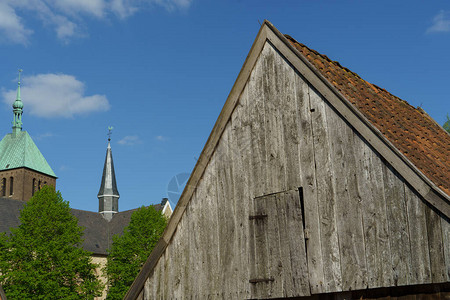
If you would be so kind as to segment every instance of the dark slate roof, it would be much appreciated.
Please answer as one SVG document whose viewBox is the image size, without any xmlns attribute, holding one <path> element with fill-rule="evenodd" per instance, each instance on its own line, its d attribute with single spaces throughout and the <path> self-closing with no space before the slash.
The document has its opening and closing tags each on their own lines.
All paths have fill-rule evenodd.
<svg viewBox="0 0 450 300">
<path fill-rule="evenodd" d="M 363 79 L 357 74 L 342 66 L 337 62 L 298 42 L 290 36 L 285 35 L 291 44 L 349 101 L 401 152 L 427 177 L 437 186 L 448 195 L 450 195 L 450 151 L 450 135 L 426 113 L 420 107 L 416 108 L 385 90 Z"/>
<path fill-rule="evenodd" d="M 10 233 L 10 228 L 18 227 L 20 223 L 19 218 L 20 212 L 26 202 L 15 200 L 8 198 L 0 198 L 0 232 Z"/>
<path fill-rule="evenodd" d="M 96 212 L 84 211 L 85 210 L 72 209 L 72 213 L 78 220 L 78 224 L 84 228 L 84 232 L 83 239 L 84 237 L 83 248 L 86 250 L 92 252 L 96 254 L 106 255 L 108 249 L 110 245 L 110 240 L 109 238 L 110 234 L 109 230 L 108 221 L 102 217 L 102 215 Z"/>
<path fill-rule="evenodd" d="M 112 242 L 112 236 L 123 233 L 124 229 L 129 223 L 131 218 L 131 214 L 137 209 L 128 210 L 115 214 L 110 222 L 103 218 L 100 213 L 75 209 L 71 209 L 71 213 L 78 219 L 78 224 L 84 228 L 83 243 L 83 247 L 84 249 L 97 255 L 107 255 L 107 249 L 109 249 Z M 7 198 L 0 198 L 0 232 L 10 233 L 10 228 L 18 227 L 20 224 L 19 218 L 20 212 L 23 208 L 26 202 Z M 156 210 L 162 210 L 163 206 L 160 204 L 155 204 L 154 206 Z"/>
</svg>

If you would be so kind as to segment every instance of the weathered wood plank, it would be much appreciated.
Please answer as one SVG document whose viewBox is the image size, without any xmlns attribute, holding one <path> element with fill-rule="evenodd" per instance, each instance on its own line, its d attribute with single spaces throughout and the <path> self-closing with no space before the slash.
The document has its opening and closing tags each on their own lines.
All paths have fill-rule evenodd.
<svg viewBox="0 0 450 300">
<path fill-rule="evenodd" d="M 199 243 L 199 232 L 195 218 L 196 209 L 194 201 L 191 201 L 185 212 L 185 217 L 188 221 L 189 235 L 189 242 L 188 240 L 189 248 L 189 253 L 190 257 L 189 260 L 190 264 L 184 267 L 188 275 L 188 282 L 190 295 L 197 296 L 199 295 L 199 288 L 197 282 L 197 273 L 199 272 L 198 263 L 198 255 L 199 247 L 202 247 Z M 169 294 L 166 295 L 169 296 Z"/>
<path fill-rule="evenodd" d="M 404 184 L 402 180 L 399 176 L 390 166 L 384 165 L 384 186 L 389 228 L 389 238 L 391 253 L 393 284 L 394 286 L 407 285 L 409 281 L 409 275 L 411 267 L 411 254 L 406 206 L 405 199 Z"/>
<path fill-rule="evenodd" d="M 278 298 L 284 296 L 283 286 L 285 283 L 282 276 L 283 272 L 289 272 L 290 267 L 285 269 L 282 258 L 283 254 L 281 250 L 280 240 L 280 231 L 284 231 L 285 228 L 279 228 L 279 220 L 283 213 L 279 211 L 284 204 L 282 198 L 281 200 L 278 194 L 267 195 L 256 200 L 259 201 L 264 201 L 266 209 L 267 219 L 266 235 L 267 239 L 269 278 L 274 280 L 266 283 L 267 291 L 266 298 Z"/>
<path fill-rule="evenodd" d="M 335 189 L 333 185 L 333 170 L 331 155 L 329 138 L 327 127 L 326 111 L 325 107 L 328 105 L 322 97 L 315 93 L 310 93 L 310 102 L 311 120 L 313 136 L 315 166 L 317 190 L 318 207 L 320 222 L 320 233 L 323 263 L 324 283 L 324 292 L 333 292 L 342 291 L 342 278 L 340 262 L 339 242 L 338 238 L 336 220 L 336 198 Z"/>
<path fill-rule="evenodd" d="M 260 241 L 257 239 L 260 239 L 260 230 L 257 226 L 256 219 L 252 220 L 249 220 L 249 275 L 248 280 L 255 279 L 253 278 L 258 278 L 259 274 L 257 264 L 259 263 L 258 259 L 258 255 L 257 251 L 259 250 L 258 246 L 260 245 Z M 256 284 L 250 284 L 250 297 L 256 297 L 258 293 Z M 251 208 L 249 215 L 256 215 L 255 209 Z"/>
<path fill-rule="evenodd" d="M 298 268 L 298 266 L 292 261 L 290 248 L 292 240 L 297 241 L 298 233 L 294 231 L 290 233 L 288 225 L 292 220 L 288 218 L 291 217 L 288 211 L 289 208 L 295 209 L 296 207 L 289 202 L 296 200 L 289 197 L 292 192 L 289 191 L 276 194 L 275 196 L 278 227 L 278 238 L 277 245 L 280 249 L 280 260 L 281 268 L 280 272 L 281 290 L 279 294 L 285 297 L 295 295 L 299 292 L 295 291 L 293 268 Z M 304 240 L 301 240 L 301 243 L 296 246 L 304 245 Z M 293 216 L 296 216 L 295 211 L 292 211 Z M 297 192 L 297 201 L 299 201 L 298 196 Z M 306 267 L 305 269 L 306 273 L 308 270 Z M 298 251 L 301 251 L 300 246 Z M 302 224 L 300 218 L 300 225 Z"/>
<path fill-rule="evenodd" d="M 158 263 L 155 267 L 156 272 L 157 276 L 155 279 L 156 289 L 155 294 L 159 299 L 162 297 L 163 293 L 163 286 L 164 282 L 163 277 L 164 279 L 163 273 L 164 259 L 165 261 L 164 255 L 165 257 L 164 253 L 163 253 L 160 258 Z M 158 279 L 156 282 L 156 278 Z"/>
<path fill-rule="evenodd" d="M 222 287 L 219 278 L 220 271 L 217 267 L 219 264 L 219 233 L 218 214 L 217 191 L 217 179 L 216 154 L 211 159 L 205 172 L 204 181 L 205 184 L 204 189 L 202 210 L 203 224 L 201 228 L 204 233 L 204 245 L 208 245 L 208 247 L 203 247 L 205 264 L 206 281 L 205 286 L 207 290 L 203 292 L 203 297 L 213 297 L 217 295 Z"/>
<path fill-rule="evenodd" d="M 236 237 L 235 226 L 235 217 L 234 206 L 232 205 L 233 189 L 233 179 L 231 176 L 231 163 L 229 149 L 229 137 L 231 124 L 228 123 L 216 150 L 216 155 L 218 155 L 216 159 L 217 173 L 218 199 L 218 212 L 219 236 L 219 263 L 218 267 L 221 269 L 220 278 L 220 282 L 222 282 L 221 291 L 226 293 L 235 289 L 232 280 L 227 279 L 236 276 L 237 262 L 234 257 L 239 255 L 235 250 Z"/>
<path fill-rule="evenodd" d="M 251 174 L 253 184 L 251 188 L 252 198 L 263 195 L 265 190 L 266 182 L 266 168 L 267 160 L 266 149 L 265 124 L 264 103 L 265 92 L 263 89 L 263 68 L 261 60 L 258 60 L 251 74 L 248 84 L 248 98 L 252 100 L 250 105 L 252 109 L 248 110 L 250 126 L 251 126 Z"/>
<path fill-rule="evenodd" d="M 387 212 L 383 179 L 383 167 L 384 163 L 374 149 L 366 143 L 364 143 L 365 160 L 363 162 L 363 168 L 368 172 L 370 185 L 371 197 L 369 202 L 363 199 L 363 203 L 362 207 L 363 211 L 364 227 L 364 235 L 366 247 L 366 259 L 368 270 L 368 286 L 373 288 L 378 287 L 385 287 L 390 286 L 393 281 L 392 272 L 391 252 L 389 241 L 389 233 Z"/>
<path fill-rule="evenodd" d="M 269 271 L 267 231 L 268 227 L 267 218 L 255 218 L 257 219 L 248 220 L 253 224 L 254 234 L 255 256 L 255 264 L 250 266 L 252 269 L 250 280 L 269 279 L 270 275 Z M 267 286 L 267 282 L 259 282 L 257 283 L 252 283 L 251 292 L 253 298 L 259 298 L 266 297 L 269 290 Z M 265 197 L 258 197 L 254 199 L 254 216 L 267 215 L 267 213 Z"/>
<path fill-rule="evenodd" d="M 411 267 L 409 277 L 409 284 L 418 284 L 431 283 L 431 271 L 430 262 L 428 241 L 426 220 L 425 211 L 425 204 L 422 200 L 409 186 L 405 184 L 405 193 L 408 215 L 409 232 L 411 247 Z"/>
<path fill-rule="evenodd" d="M 162 265 L 163 270 L 162 283 L 161 294 L 161 298 L 168 297 L 169 297 L 170 293 L 170 288 L 168 284 L 169 280 L 168 278 L 169 276 L 169 264 L 168 262 L 170 258 L 171 253 L 171 249 L 169 244 L 165 249 L 164 256 L 164 262 Z"/>
<path fill-rule="evenodd" d="M 305 243 L 302 221 L 302 212 L 298 190 L 290 190 L 289 192 L 281 194 L 285 199 L 286 207 L 285 212 L 286 214 L 285 229 L 281 235 L 280 233 L 280 243 L 284 248 L 288 248 L 289 253 L 285 254 L 288 261 L 285 264 L 291 263 L 291 274 L 284 273 L 285 279 L 287 281 L 292 279 L 293 288 L 292 289 L 293 293 L 289 295 L 289 289 L 286 290 L 286 297 L 302 296 L 306 296 L 310 295 L 308 272 Z"/>
<path fill-rule="evenodd" d="M 445 259 L 444 255 L 444 251 L 443 238 L 442 233 L 440 216 L 432 209 L 427 205 L 425 208 L 425 213 L 427 226 L 428 238 L 429 251 L 431 270 L 431 278 L 433 283 L 438 283 L 447 281 L 447 271 Z"/>
<path fill-rule="evenodd" d="M 176 247 L 176 242 L 172 242 L 167 246 L 166 250 L 167 258 L 165 262 L 166 269 L 165 270 L 165 274 L 167 274 L 164 279 L 165 285 L 165 292 L 164 290 L 165 295 L 173 295 L 173 291 L 175 284 L 176 278 L 175 280 L 176 272 L 175 274 L 176 268 L 174 258 L 175 251 Z M 176 232 L 173 241 L 176 239 L 179 232 Z"/>
<path fill-rule="evenodd" d="M 371 178 L 372 167 L 370 165 L 371 150 L 367 146 L 364 140 L 360 136 L 355 135 L 353 139 L 354 143 L 356 168 L 355 169 L 357 180 L 357 184 L 359 199 L 361 203 L 362 223 L 365 248 L 365 255 L 367 267 L 367 282 L 369 287 L 379 286 L 378 282 L 382 272 L 379 268 L 384 267 L 377 261 L 378 257 L 377 240 L 376 236 L 377 230 L 375 220 L 378 216 L 373 217 L 372 215 L 376 213 L 379 208 L 374 205 L 379 205 L 381 204 L 374 201 Z M 384 202 L 380 203 L 384 206 Z"/>
<path fill-rule="evenodd" d="M 245 242 L 247 257 L 244 265 L 250 264 L 250 253 L 251 247 L 249 234 L 250 232 L 248 216 L 253 210 L 252 188 L 254 187 L 253 178 L 251 173 L 252 165 L 251 130 L 252 132 L 250 117 L 250 110 L 253 110 L 253 107 L 250 107 L 248 95 L 249 95 L 248 86 L 246 86 L 245 93 L 243 93 L 241 101 L 242 106 L 241 119 L 241 128 L 239 141 L 242 167 L 242 178 L 236 180 L 242 180 L 243 190 L 240 198 L 238 197 L 240 201 L 236 204 L 241 206 L 236 209 L 241 209 L 243 217 L 240 221 L 242 225 L 242 229 L 246 238 L 246 242 Z M 250 268 L 246 267 L 243 271 L 246 275 L 244 291 L 245 291 L 241 298 L 250 298 L 250 291 L 251 285 L 248 281 L 250 278 Z"/>
<path fill-rule="evenodd" d="M 284 93 L 280 90 L 282 83 L 283 85 L 281 67 L 282 62 L 280 57 L 270 44 L 266 44 L 261 54 L 263 65 L 263 83 L 262 88 L 264 91 L 264 121 L 265 119 L 264 127 L 266 143 L 266 155 L 267 159 L 266 164 L 266 186 L 264 190 L 264 194 L 274 193 L 286 190 L 284 147 L 280 107 L 281 102 L 280 99 L 284 97 Z"/>
<path fill-rule="evenodd" d="M 172 294 L 174 298 L 180 299 L 183 295 L 181 287 L 181 277 L 184 275 L 182 271 L 182 264 L 184 263 L 182 260 L 182 253 L 181 249 L 186 243 L 185 238 L 180 238 L 180 234 L 184 234 L 183 221 L 181 221 L 178 225 L 177 231 L 171 244 L 173 249 L 172 256 L 170 262 L 170 269 L 169 276 L 172 277 L 171 285 L 170 289 Z"/>
<path fill-rule="evenodd" d="M 209 245 L 209 238 L 208 230 L 206 229 L 209 224 L 208 219 L 211 217 L 206 208 L 208 201 L 207 189 L 209 184 L 211 174 L 210 173 L 210 165 L 208 165 L 199 183 L 191 201 L 196 201 L 195 206 L 193 206 L 194 215 L 192 217 L 196 224 L 199 247 L 197 252 L 197 256 L 192 259 L 196 259 L 196 264 L 198 267 L 198 273 L 195 275 L 199 293 L 197 297 L 205 298 L 211 292 L 211 288 L 210 284 L 211 280 L 210 275 L 210 268 L 212 267 L 209 263 L 209 248 L 204 247 L 204 245 Z M 182 297 L 173 297 L 177 299 Z M 177 231 L 176 236 L 180 233 Z M 178 253 L 174 253 L 175 256 Z M 178 230 L 180 230 L 180 226 Z"/>
<path fill-rule="evenodd" d="M 277 221 L 278 234 L 276 243 L 280 253 L 279 262 L 279 273 L 281 285 L 280 291 L 278 294 L 283 297 L 292 296 L 296 294 L 294 283 L 293 268 L 298 268 L 292 261 L 290 250 L 290 240 L 298 237 L 297 232 L 290 232 L 288 225 L 290 215 L 287 210 L 292 199 L 289 198 L 290 192 L 283 192 L 275 195 L 276 222 Z M 296 209 L 293 205 L 292 209 Z M 303 246 L 304 244 L 304 240 L 302 240 Z M 275 267 L 274 263 L 271 265 Z"/>
<path fill-rule="evenodd" d="M 446 268 L 447 281 L 450 281 L 450 223 L 449 219 L 445 218 L 446 217 L 441 216 L 441 224 L 443 240 L 445 262 Z"/>
<path fill-rule="evenodd" d="M 296 78 L 296 98 L 300 123 L 300 162 L 301 186 L 303 190 L 305 215 L 305 230 L 307 238 L 307 250 L 308 266 L 311 294 L 321 293 L 325 291 L 324 286 L 323 258 L 321 246 L 321 237 L 320 228 L 315 174 L 314 157 L 314 148 L 312 136 L 312 130 L 310 113 L 309 92 L 309 87 L 298 75 Z"/>
<path fill-rule="evenodd" d="M 296 97 L 301 96 L 296 94 L 297 92 L 302 93 L 303 91 L 298 89 L 296 86 L 298 74 L 294 70 L 291 65 L 284 64 L 284 69 L 283 73 L 285 77 L 283 80 L 284 84 L 283 86 L 284 96 L 280 100 L 281 102 L 279 106 L 283 108 L 282 121 L 282 130 L 284 145 L 284 153 L 286 168 L 285 167 L 286 175 L 286 190 L 297 190 L 301 183 L 301 179 L 299 163 L 300 161 L 299 155 L 300 151 L 300 122 Z"/>
<path fill-rule="evenodd" d="M 329 134 L 331 141 L 334 177 L 337 200 L 336 201 L 336 220 L 339 238 L 340 258 L 342 277 L 342 290 L 347 290 L 364 289 L 367 284 L 367 272 L 365 256 L 365 246 L 364 242 L 361 207 L 361 197 L 358 192 L 358 183 L 356 165 L 356 160 L 360 153 L 355 153 L 354 144 L 355 135 L 352 128 L 338 115 L 334 109 L 327 107 L 327 115 Z"/>
<path fill-rule="evenodd" d="M 243 119 L 246 114 L 247 96 L 247 88 L 245 88 L 233 113 L 231 123 L 231 132 L 229 142 L 230 161 L 233 181 L 233 190 L 232 201 L 228 204 L 234 206 L 235 224 L 236 242 L 237 266 L 242 266 L 236 268 L 237 274 L 233 279 L 236 284 L 234 296 L 240 299 L 249 298 L 248 292 L 249 286 L 248 284 L 249 276 L 247 268 L 243 267 L 248 265 L 248 217 L 249 213 L 248 208 L 248 204 L 251 198 L 248 189 L 249 188 L 246 174 L 249 166 L 244 164 L 243 157 L 249 155 L 248 151 L 250 147 L 250 137 L 249 126 L 244 123 Z"/>
</svg>

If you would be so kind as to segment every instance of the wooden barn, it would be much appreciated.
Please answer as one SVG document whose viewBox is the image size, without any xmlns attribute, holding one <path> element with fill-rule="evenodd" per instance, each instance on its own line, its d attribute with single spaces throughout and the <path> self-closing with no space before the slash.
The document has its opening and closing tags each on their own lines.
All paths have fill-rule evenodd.
<svg viewBox="0 0 450 300">
<path fill-rule="evenodd" d="M 281 33 L 266 20 L 260 30 L 173 214 L 166 231 L 129 290 L 125 299 L 264 299 L 268 298 L 343 299 L 419 298 L 450 299 L 450 135 L 420 108 L 415 108 L 381 88 L 371 84 L 338 63 Z"/>
</svg>

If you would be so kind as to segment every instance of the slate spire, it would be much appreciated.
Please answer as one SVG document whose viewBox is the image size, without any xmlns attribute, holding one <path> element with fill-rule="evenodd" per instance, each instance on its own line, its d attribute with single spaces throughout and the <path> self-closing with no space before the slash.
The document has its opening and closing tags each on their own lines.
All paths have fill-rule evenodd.
<svg viewBox="0 0 450 300">
<path fill-rule="evenodd" d="M 99 204 L 99 213 L 101 213 L 106 220 L 110 221 L 114 214 L 118 212 L 118 200 L 120 196 L 117 187 L 116 181 L 113 161 L 111 148 L 110 144 L 112 127 L 109 127 L 108 139 L 108 143 L 102 177 L 100 189 L 98 194 Z"/>
<path fill-rule="evenodd" d="M 13 125 L 13 136 L 16 136 L 17 132 L 20 132 L 22 129 L 22 120 L 23 106 L 23 102 L 21 101 L 20 88 L 20 74 L 23 70 L 19 69 L 19 78 L 18 83 L 17 94 L 16 99 L 13 104 L 13 108 L 14 118 L 12 123 Z"/>
</svg>

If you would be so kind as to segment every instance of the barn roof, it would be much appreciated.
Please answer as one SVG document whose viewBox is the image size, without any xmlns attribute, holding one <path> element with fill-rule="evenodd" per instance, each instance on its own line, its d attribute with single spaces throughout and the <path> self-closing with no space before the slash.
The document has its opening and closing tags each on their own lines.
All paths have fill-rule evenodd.
<svg viewBox="0 0 450 300">
<path fill-rule="evenodd" d="M 450 149 L 450 135 L 438 124 L 420 107 L 416 108 L 385 90 L 362 79 L 359 75 L 340 65 L 338 61 L 333 61 L 326 56 L 317 52 L 298 42 L 288 35 L 284 35 L 289 41 L 303 56 L 307 58 L 322 75 L 349 101 L 402 153 L 424 174 L 437 186 L 448 195 L 450 195 Z"/>
<path fill-rule="evenodd" d="M 422 197 L 446 216 L 450 218 L 450 165 L 447 158 L 450 153 L 450 135 L 420 108 L 414 108 L 405 101 L 362 79 L 358 75 L 343 67 L 338 63 L 299 43 L 289 36 L 281 34 L 271 23 L 265 19 L 240 72 L 186 185 L 163 235 L 144 265 L 126 295 L 123 299 L 136 299 L 156 264 L 170 242 L 199 182 L 229 120 L 261 51 L 267 41 L 273 45 L 293 66 L 303 76 L 309 81 L 356 130 L 409 183 L 413 186 Z"/>
</svg>

